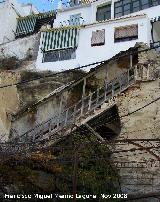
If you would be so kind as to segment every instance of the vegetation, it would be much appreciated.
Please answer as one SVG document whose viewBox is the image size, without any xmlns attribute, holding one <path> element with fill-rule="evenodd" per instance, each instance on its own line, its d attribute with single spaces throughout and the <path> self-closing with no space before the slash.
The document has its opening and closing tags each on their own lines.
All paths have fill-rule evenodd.
<svg viewBox="0 0 160 202">
<path fill-rule="evenodd" d="M 21 63 L 21 61 L 17 59 L 17 58 L 13 56 L 14 57 L 4 58 L 0 58 L 0 70 L 14 70 L 20 67 Z"/>
<path fill-rule="evenodd" d="M 42 193 L 74 194 L 74 190 L 78 194 L 93 194 L 99 196 L 102 194 L 112 194 L 120 192 L 119 183 L 119 179 L 118 172 L 113 168 L 110 156 L 111 155 L 108 149 L 107 145 L 99 143 L 96 139 L 92 134 L 88 133 L 85 128 L 81 128 L 65 139 L 53 146 L 42 151 L 33 152 L 29 157 L 23 159 L 23 155 L 18 155 L 5 161 L 5 162 L 0 165 L 1 179 L 5 179 L 5 185 L 1 181 L 1 186 L 11 186 L 11 184 L 17 187 L 20 192 L 27 193 L 33 192 L 38 190 Z M 106 201 L 100 197 L 95 201 Z M 93 201 L 93 199 L 87 199 L 87 201 Z M 26 184 L 30 184 L 27 189 Z M 33 190 L 29 189 L 31 184 L 32 189 Z M 67 200 L 62 201 L 69 201 L 69 199 L 65 199 Z M 113 201 L 108 199 L 107 199 L 107 201 Z"/>
</svg>

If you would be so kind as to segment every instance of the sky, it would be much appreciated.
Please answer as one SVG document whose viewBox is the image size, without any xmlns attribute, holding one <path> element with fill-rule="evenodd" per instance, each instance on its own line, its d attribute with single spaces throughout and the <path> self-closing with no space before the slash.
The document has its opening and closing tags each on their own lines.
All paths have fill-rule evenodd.
<svg viewBox="0 0 160 202">
<path fill-rule="evenodd" d="M 37 7 L 37 9 L 41 12 L 45 11 L 54 10 L 57 8 L 58 2 L 61 0 L 17 0 L 21 3 L 25 3 L 23 4 L 30 3 L 31 3 Z"/>
</svg>

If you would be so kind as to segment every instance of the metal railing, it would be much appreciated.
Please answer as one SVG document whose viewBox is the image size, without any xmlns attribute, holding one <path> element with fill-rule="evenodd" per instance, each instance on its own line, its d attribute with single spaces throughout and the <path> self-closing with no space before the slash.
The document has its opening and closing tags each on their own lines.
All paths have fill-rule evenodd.
<svg viewBox="0 0 160 202">
<path fill-rule="evenodd" d="M 69 20 L 65 20 L 60 22 L 60 27 L 67 26 L 77 26 L 84 25 L 85 21 L 83 18 L 84 17 L 77 17 L 77 18 Z"/>
<path fill-rule="evenodd" d="M 93 111 L 104 103 L 108 101 L 112 98 L 126 89 L 135 82 L 135 68 L 133 68 L 123 73 L 118 77 L 109 82 L 108 83 L 105 79 L 104 81 L 104 85 L 102 87 L 98 87 L 95 91 L 84 97 L 75 104 L 71 106 L 63 111 L 58 115 L 55 115 L 51 118 L 45 122 L 43 122 L 32 129 L 28 131 L 24 134 L 20 136 L 17 136 L 17 141 L 24 142 L 35 142 L 52 136 L 57 133 L 63 129 L 66 130 L 70 128 L 75 122 L 76 121 L 85 116 L 89 116 L 90 112 L 94 112 Z"/>
<path fill-rule="evenodd" d="M 155 49 L 156 51 L 160 52 L 160 41 L 158 41 L 156 42 L 150 43 L 150 47 Z"/>
</svg>

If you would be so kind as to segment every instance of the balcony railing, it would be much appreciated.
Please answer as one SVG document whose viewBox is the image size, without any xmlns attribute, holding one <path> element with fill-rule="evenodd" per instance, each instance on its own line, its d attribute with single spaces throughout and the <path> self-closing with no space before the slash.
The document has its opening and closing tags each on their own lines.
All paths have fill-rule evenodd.
<svg viewBox="0 0 160 202">
<path fill-rule="evenodd" d="M 60 24 L 61 27 L 66 26 L 75 26 L 84 25 L 85 22 L 83 18 L 81 17 L 79 18 L 77 18 L 70 20 L 61 21 Z"/>
<path fill-rule="evenodd" d="M 151 43 L 150 42 L 150 47 L 153 48 L 155 48 L 156 51 L 160 52 L 160 41 L 155 42 Z"/>
</svg>

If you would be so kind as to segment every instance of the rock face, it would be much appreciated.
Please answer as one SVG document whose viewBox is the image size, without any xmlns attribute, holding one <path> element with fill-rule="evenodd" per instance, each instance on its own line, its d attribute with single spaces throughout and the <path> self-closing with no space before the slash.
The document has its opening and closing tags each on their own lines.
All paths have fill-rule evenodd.
<svg viewBox="0 0 160 202">
<path fill-rule="evenodd" d="M 17 83 L 20 84 L 2 88 L 0 88 L 0 124 L 1 128 L 0 135 L 0 140 L 7 140 L 10 134 L 16 133 L 15 132 L 18 127 L 21 133 L 25 132 L 33 127 L 37 123 L 41 123 L 44 119 L 44 121 L 52 116 L 53 114 L 58 113 L 59 107 L 59 101 L 60 103 L 59 97 L 55 98 L 46 99 L 47 95 L 49 98 L 51 93 L 56 89 L 84 75 L 84 72 L 68 72 L 67 74 L 63 73 L 58 75 L 54 75 L 54 72 L 35 72 L 27 70 L 19 71 L 7 71 L 5 70 L 0 72 L 0 81 L 1 79 L 0 87 Z M 13 116 L 15 120 L 13 125 L 12 122 Z M 33 109 L 28 112 L 29 108 Z M 27 81 L 32 80 L 31 83 Z"/>
<path fill-rule="evenodd" d="M 0 88 L 0 137 L 1 141 L 7 140 L 7 138 L 10 132 L 11 123 L 9 119 L 9 115 L 11 112 L 13 113 L 17 111 L 19 106 L 19 99 L 17 90 L 16 86 L 11 86 L 4 88 Z M 11 72 L 7 72 L 3 71 L 4 72 L 0 72 L 0 86 L 2 86 L 15 83 L 19 80 L 20 76 L 19 74 Z"/>
<path fill-rule="evenodd" d="M 119 114 L 121 118 L 121 132 L 117 138 L 120 142 L 115 145 L 115 150 L 123 152 L 113 154 L 113 158 L 115 162 L 119 162 L 121 179 L 122 181 L 122 188 L 123 192 L 128 193 L 145 193 L 155 191 L 153 192 L 159 191 L 160 185 L 160 171 L 159 167 L 160 157 L 159 141 L 160 135 L 159 133 L 160 129 L 160 108 L 159 110 L 160 99 L 158 100 L 156 99 L 160 97 L 160 86 L 159 79 L 153 81 L 140 83 L 136 86 L 126 91 L 123 95 L 119 97 L 117 102 Z M 125 140 L 125 142 L 122 141 Z"/>
<path fill-rule="evenodd" d="M 116 105 L 115 111 L 107 114 L 108 117 L 102 116 L 103 122 L 104 122 L 103 127 L 99 128 L 100 121 L 96 123 L 96 117 L 94 117 L 93 124 L 94 129 L 101 134 L 106 133 L 112 133 L 114 137 L 110 138 L 113 146 L 112 159 L 117 167 L 119 168 L 121 187 L 122 192 L 129 194 L 147 193 L 160 191 L 160 148 L 159 150 L 160 138 L 160 111 L 159 107 L 160 101 L 160 55 L 152 50 L 139 52 L 132 61 L 135 66 L 134 71 L 138 72 L 136 79 L 136 83 L 122 93 L 111 99 Z M 3 106 L 0 112 L 1 122 L 3 130 L 9 132 L 11 123 L 6 121 L 8 106 L 12 113 L 16 110 L 15 114 L 12 118 L 12 130 L 17 130 L 21 134 L 35 127 L 37 123 L 41 125 L 42 122 L 44 122 L 55 115 L 59 115 L 61 101 L 64 108 L 69 106 L 77 102 L 77 98 L 82 97 L 82 92 L 84 87 L 83 83 L 84 79 L 80 80 L 81 83 L 73 83 L 73 88 L 66 89 L 61 93 L 63 88 L 53 93 L 52 91 L 58 87 L 61 87 L 71 81 L 75 80 L 83 74 L 77 74 L 75 79 L 75 75 L 67 73 L 67 79 L 64 74 L 63 74 L 58 77 L 48 78 L 47 79 L 43 78 L 43 74 L 37 74 L 28 73 L 24 75 L 17 72 L 16 74 L 11 74 L 8 79 L 3 81 L 3 83 L 11 82 L 10 77 L 12 77 L 12 83 L 16 80 L 27 81 L 25 80 L 37 77 L 41 77 L 40 81 L 34 81 L 30 83 L 19 85 L 5 91 L 2 88 L 0 92 L 4 98 L 0 100 Z M 103 65 L 91 73 L 90 78 L 87 74 L 86 89 L 85 88 L 87 96 L 91 92 L 95 92 L 96 89 L 104 85 L 104 81 L 110 82 L 115 77 L 127 70 L 131 66 L 130 60 L 123 57 L 123 60 L 118 59 L 109 63 Z M 156 200 L 152 198 L 139 201 L 144 202 L 156 202 Z M 110 118 L 115 115 L 118 112 L 118 120 Z M 106 106 L 105 111 L 109 112 L 109 108 L 105 102 Z M 139 50 L 147 48 L 143 44 Z M 9 99 L 9 103 L 6 108 L 5 102 Z M 107 123 L 107 118 L 111 119 Z M 52 92 L 47 96 L 48 92 Z"/>
<path fill-rule="evenodd" d="M 159 55 L 157 55 L 155 51 L 150 51 L 148 52 L 143 52 L 139 54 L 139 62 L 143 67 L 144 69 L 142 77 L 142 81 L 136 82 L 136 85 L 132 86 L 122 94 L 117 97 L 117 105 L 120 119 L 121 123 L 121 131 L 117 138 L 118 142 L 115 146 L 115 151 L 120 151 L 113 154 L 113 160 L 116 162 L 120 172 L 121 178 L 121 188 L 124 193 L 132 194 L 156 192 L 160 192 L 160 147 L 159 149 L 160 141 L 160 107 L 159 109 L 160 101 L 160 89 L 159 70 L 160 66 L 159 59 Z M 153 202 L 158 200 L 157 199 L 151 198 L 138 200 L 137 201 Z M 150 71 L 148 74 L 148 79 L 146 79 L 146 75 L 145 66 L 149 64 L 150 66 Z"/>
</svg>

